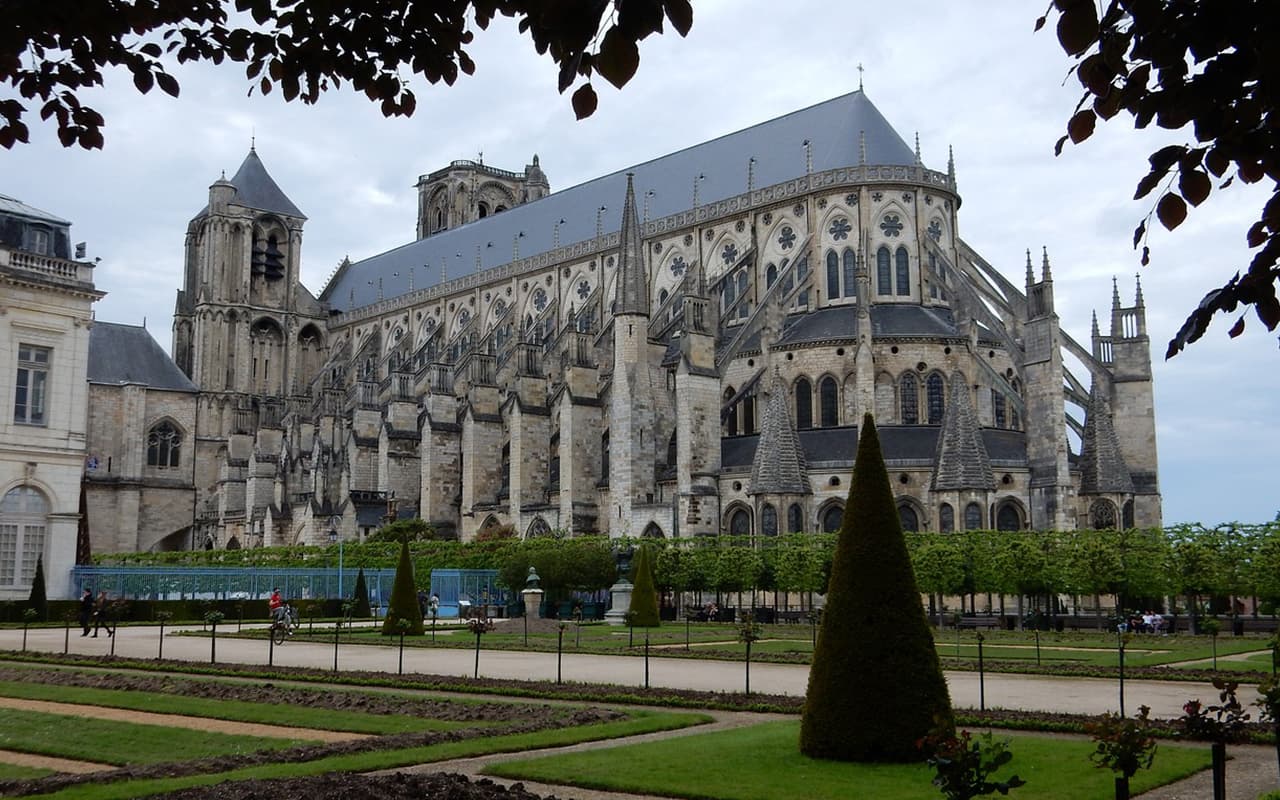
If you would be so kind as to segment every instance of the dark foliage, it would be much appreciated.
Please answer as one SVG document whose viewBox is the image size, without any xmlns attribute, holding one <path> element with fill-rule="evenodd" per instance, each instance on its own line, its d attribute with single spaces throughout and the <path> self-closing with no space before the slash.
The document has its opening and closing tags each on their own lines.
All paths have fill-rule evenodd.
<svg viewBox="0 0 1280 800">
<path fill-rule="evenodd" d="M 398 620 L 403 619 L 408 620 L 412 625 L 404 633 L 417 636 L 423 635 L 424 628 L 421 610 L 417 598 L 417 590 L 415 586 L 414 571 L 407 541 L 401 543 L 401 552 L 395 576 L 386 618 L 382 628 L 383 636 L 400 635 L 402 631 L 398 624 Z"/>
<path fill-rule="evenodd" d="M 948 800 L 966 800 L 996 793 L 1007 795 L 1010 790 L 1026 784 L 1016 774 L 1003 781 L 992 780 L 992 776 L 1011 761 L 1013 756 L 1009 749 L 1009 740 L 996 740 L 990 731 L 975 738 L 966 730 L 956 735 L 950 718 L 939 718 L 937 727 L 917 744 L 936 774 L 932 781 Z"/>
<path fill-rule="evenodd" d="M 869 414 L 864 417 L 845 516 L 833 560 L 829 593 L 813 661 L 802 719 L 800 750 L 811 757 L 851 761 L 911 761 L 923 758 L 916 743 L 936 727 L 936 719 L 946 726 L 952 718 L 950 699 L 909 558 L 873 419 Z"/>
<path fill-rule="evenodd" d="M 1096 748 L 1089 758 L 1097 767 L 1111 769 L 1127 780 L 1141 769 L 1149 768 L 1153 761 L 1157 746 L 1150 716 L 1150 707 L 1142 705 L 1134 718 L 1128 718 L 1112 713 L 1105 713 L 1096 721 L 1086 725 L 1086 729 L 1095 741 Z"/>
<path fill-rule="evenodd" d="M 1280 96 L 1280 52 L 1273 44 L 1280 29 L 1271 3 L 1231 2 L 1107 0 L 1100 18 L 1094 0 L 1053 0 L 1037 29 L 1057 10 L 1057 36 L 1064 51 L 1077 59 L 1073 71 L 1086 90 L 1056 147 L 1059 154 L 1065 142 L 1079 143 L 1092 135 L 1098 120 L 1109 120 L 1124 110 L 1141 130 L 1153 123 L 1168 130 L 1184 130 L 1194 141 L 1160 148 L 1149 156 L 1149 171 L 1137 184 L 1135 200 L 1157 192 L 1159 199 L 1134 232 L 1134 247 L 1142 246 L 1142 265 L 1149 264 L 1147 236 L 1153 214 L 1168 231 L 1175 228 L 1215 190 L 1227 189 L 1237 178 L 1245 184 L 1270 179 L 1274 188 L 1258 219 L 1249 225 L 1245 240 L 1256 251 L 1249 267 L 1206 295 L 1167 346 L 1167 359 L 1202 336 L 1216 314 L 1251 308 L 1268 331 L 1280 325 L 1280 302 L 1275 291 L 1280 272 L 1280 149 L 1276 145 L 1274 112 Z M 1228 332 L 1234 338 L 1245 329 L 1243 312 Z"/>
<path fill-rule="evenodd" d="M 367 538 L 367 542 L 390 542 L 399 543 L 405 541 L 423 541 L 435 539 L 435 529 L 427 522 L 419 518 L 412 518 L 398 520 L 382 526 Z"/>
<path fill-rule="evenodd" d="M 59 142 L 91 149 L 103 147 L 103 115 L 83 103 L 79 93 L 103 83 L 111 67 L 127 68 L 138 91 L 145 94 L 155 87 L 176 98 L 181 88 L 164 63 L 231 62 L 243 66 L 250 89 L 266 94 L 278 89 L 286 101 L 318 102 L 321 92 L 347 84 L 370 98 L 386 116 L 409 116 L 416 110 L 416 96 L 409 83 L 414 76 L 449 85 L 477 68 L 465 48 L 499 14 L 519 20 L 519 31 L 559 67 L 558 89 L 563 92 L 584 78 L 571 100 L 578 118 L 592 114 L 598 101 L 590 80 L 597 74 L 618 88 L 628 82 L 639 66 L 638 42 L 650 34 L 662 32 L 667 21 L 683 37 L 693 24 L 691 0 L 462 0 L 450 3 L 410 0 L 395 4 L 394 13 L 380 4 L 301 2 L 281 0 L 153 0 L 137 3 L 6 2 L 5 24 L 0 36 L 0 83 L 11 88 L 11 98 L 0 101 L 0 147 L 30 140 L 24 115 L 37 109 L 41 120 L 56 120 Z"/>
<path fill-rule="evenodd" d="M 354 604 L 352 610 L 352 618 L 366 619 L 372 616 L 372 611 L 369 600 L 369 594 L 362 566 L 358 571 L 353 596 Z"/>
<path fill-rule="evenodd" d="M 38 620 L 48 621 L 49 606 L 46 589 L 46 584 L 43 565 L 43 556 L 38 555 L 35 573 L 27 605 L 31 609 L 36 610 Z"/>
<path fill-rule="evenodd" d="M 634 581 L 629 610 L 629 624 L 633 627 L 656 627 L 660 626 L 658 601 L 653 574 L 653 558 L 651 550 L 648 546 L 640 546 L 633 564 Z"/>
</svg>

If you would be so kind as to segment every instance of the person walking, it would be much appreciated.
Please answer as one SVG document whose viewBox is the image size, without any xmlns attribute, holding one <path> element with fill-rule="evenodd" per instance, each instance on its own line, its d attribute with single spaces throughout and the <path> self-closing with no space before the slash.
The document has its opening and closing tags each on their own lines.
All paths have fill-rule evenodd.
<svg viewBox="0 0 1280 800">
<path fill-rule="evenodd" d="M 109 637 L 113 635 L 114 631 L 108 618 L 109 608 L 109 599 L 105 590 L 100 590 L 93 607 L 93 615 L 95 619 L 94 629 L 91 638 L 97 638 L 99 629 L 105 627 Z"/>
<path fill-rule="evenodd" d="M 82 636 L 88 636 L 90 632 L 90 626 L 94 608 L 94 599 L 91 589 L 85 588 L 81 597 L 79 607 L 79 621 L 83 631 Z"/>
</svg>

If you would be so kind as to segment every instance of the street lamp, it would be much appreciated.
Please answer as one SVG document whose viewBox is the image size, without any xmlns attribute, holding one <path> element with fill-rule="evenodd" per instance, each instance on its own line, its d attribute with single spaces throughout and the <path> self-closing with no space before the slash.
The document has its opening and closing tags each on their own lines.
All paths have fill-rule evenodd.
<svg viewBox="0 0 1280 800">
<path fill-rule="evenodd" d="M 339 547 L 338 586 L 338 594 L 340 599 L 344 598 L 343 589 L 343 542 L 339 535 L 335 525 L 331 522 L 329 534 L 329 542 L 332 544 L 336 542 Z"/>
</svg>

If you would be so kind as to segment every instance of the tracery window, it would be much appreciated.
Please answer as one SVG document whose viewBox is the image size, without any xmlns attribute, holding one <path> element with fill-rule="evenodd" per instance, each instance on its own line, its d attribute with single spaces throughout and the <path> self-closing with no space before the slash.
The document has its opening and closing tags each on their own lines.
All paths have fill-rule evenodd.
<svg viewBox="0 0 1280 800">
<path fill-rule="evenodd" d="M 1010 502 L 1004 502 L 997 511 L 996 526 L 997 531 L 1014 531 L 1021 530 L 1022 526 L 1022 521 L 1021 516 L 1016 505 Z"/>
<path fill-rule="evenodd" d="M 729 524 L 729 534 L 733 536 L 748 536 L 751 532 L 751 527 L 750 516 L 746 510 L 740 508 L 731 513 Z"/>
<path fill-rule="evenodd" d="M 843 252 L 843 270 L 844 292 L 844 297 L 855 297 L 857 292 L 856 285 L 856 255 L 852 249 L 846 248 Z"/>
<path fill-rule="evenodd" d="M 776 536 L 778 532 L 778 520 L 776 508 L 771 504 L 766 504 L 761 508 L 762 534 L 766 536 Z"/>
<path fill-rule="evenodd" d="M 732 407 L 728 412 L 726 418 L 726 436 L 735 436 L 739 433 L 737 414 L 737 407 Z M 724 393 L 724 399 L 727 403 L 735 394 L 733 387 L 728 387 Z"/>
<path fill-rule="evenodd" d="M 820 402 L 820 427 L 833 427 L 838 425 L 838 387 L 834 378 L 828 376 L 821 381 L 819 386 Z"/>
<path fill-rule="evenodd" d="M 934 372 L 926 380 L 926 389 L 928 424 L 933 425 L 941 424 L 945 407 L 944 380 L 940 374 Z"/>
<path fill-rule="evenodd" d="M 838 299 L 840 296 L 840 271 L 839 258 L 837 254 L 834 250 L 829 250 L 826 256 L 826 268 L 827 294 L 829 299 Z"/>
<path fill-rule="evenodd" d="M 919 424 L 918 402 L 919 398 L 917 377 L 912 373 L 906 373 L 901 377 L 899 386 L 900 396 L 900 417 L 902 424 Z"/>
<path fill-rule="evenodd" d="M 1110 501 L 1103 499 L 1097 499 L 1090 505 L 1090 524 L 1093 529 L 1100 530 L 1115 529 L 1117 525 L 1117 516 L 1115 506 Z"/>
<path fill-rule="evenodd" d="M 965 506 L 964 516 L 965 530 L 977 530 L 981 528 L 982 524 L 982 513 L 981 506 L 975 502 L 971 502 Z"/>
<path fill-rule="evenodd" d="M 792 503 L 788 510 L 788 532 L 803 532 L 804 528 L 804 517 L 801 505 Z"/>
<path fill-rule="evenodd" d="M 892 295 L 892 283 L 891 260 L 890 252 L 887 246 L 881 246 L 877 251 L 877 294 L 882 295 Z"/>
<path fill-rule="evenodd" d="M 954 509 L 949 503 L 942 503 L 939 508 L 939 531 L 947 533 L 954 532 L 955 528 L 955 514 Z"/>
<path fill-rule="evenodd" d="M 171 422 L 165 420 L 152 427 L 148 434 L 147 465 L 155 467 L 170 468 L 178 467 L 180 463 L 181 434 Z"/>
<path fill-rule="evenodd" d="M 897 248 L 895 256 L 896 266 L 896 294 L 901 296 L 910 295 L 910 280 L 909 257 L 907 249 L 902 246 Z"/>
<path fill-rule="evenodd" d="M 995 428 L 1006 428 L 1006 402 L 1003 393 L 995 389 L 992 389 L 992 400 L 994 423 Z"/>
<path fill-rule="evenodd" d="M 810 382 L 804 378 L 800 378 L 795 385 L 796 425 L 798 430 L 813 428 L 812 411 L 812 388 Z"/>
</svg>

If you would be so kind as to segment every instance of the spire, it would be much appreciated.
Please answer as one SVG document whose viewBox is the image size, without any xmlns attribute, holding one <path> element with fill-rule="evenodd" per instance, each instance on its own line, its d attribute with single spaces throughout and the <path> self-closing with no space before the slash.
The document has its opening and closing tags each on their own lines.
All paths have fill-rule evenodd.
<svg viewBox="0 0 1280 800">
<path fill-rule="evenodd" d="M 1116 277 L 1113 275 L 1113 292 L 1112 305 L 1113 311 L 1120 309 L 1120 296 L 1118 290 L 1118 283 Z"/>
<path fill-rule="evenodd" d="M 949 182 L 954 189 L 956 182 L 956 176 L 953 146 L 949 145 L 948 150 L 948 176 Z"/>
<path fill-rule="evenodd" d="M 1138 308 L 1143 308 L 1145 304 L 1140 279 L 1140 274 L 1135 275 L 1136 287 L 1135 306 Z"/>
<path fill-rule="evenodd" d="M 1050 263 L 1047 251 L 1047 245 L 1042 248 L 1042 280 L 1047 281 L 1045 282 L 1052 280 L 1051 275 Z"/>
<path fill-rule="evenodd" d="M 1036 283 L 1032 264 L 1030 248 L 1026 249 L 1026 264 L 1025 268 L 1026 276 L 1026 285 L 1029 287 Z"/>
<path fill-rule="evenodd" d="M 976 414 L 970 402 L 969 388 L 963 375 L 958 370 L 952 374 L 948 405 L 943 418 L 932 483 L 933 490 L 994 490 L 996 486 L 988 453 L 979 428 Z"/>
<path fill-rule="evenodd" d="M 865 130 L 860 130 L 859 135 L 859 165 L 864 167 L 867 163 L 866 133 Z"/>
<path fill-rule="evenodd" d="M 1096 310 L 1095 308 L 1092 312 L 1092 336 L 1096 338 L 1100 337 L 1100 330 Z"/>
<path fill-rule="evenodd" d="M 247 208 L 277 213 L 305 220 L 305 216 L 284 193 L 269 174 L 255 150 L 251 149 L 230 182 L 236 189 L 236 203 Z"/>
<path fill-rule="evenodd" d="M 790 415 L 790 394 L 775 367 L 752 467 L 749 494 L 812 495 L 807 472 L 806 460 Z"/>
<path fill-rule="evenodd" d="M 625 199 L 622 214 L 622 223 L 619 248 L 615 314 L 635 314 L 648 315 L 649 310 L 647 278 L 642 251 L 633 182 L 633 173 L 628 173 Z"/>
<path fill-rule="evenodd" d="M 915 149 L 914 151 L 915 165 L 918 166 L 922 164 L 922 160 L 919 134 L 917 130 L 915 133 Z"/>
<path fill-rule="evenodd" d="M 1081 471 L 1080 494 L 1122 493 L 1133 493 L 1134 489 L 1131 475 L 1122 456 L 1105 389 L 1095 377 L 1092 383 L 1083 434 L 1079 463 Z"/>
</svg>

